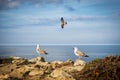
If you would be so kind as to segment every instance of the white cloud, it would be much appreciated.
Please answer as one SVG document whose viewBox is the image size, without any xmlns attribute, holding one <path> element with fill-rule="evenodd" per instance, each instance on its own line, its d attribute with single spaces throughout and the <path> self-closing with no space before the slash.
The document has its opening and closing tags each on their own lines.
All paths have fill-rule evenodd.
<svg viewBox="0 0 120 80">
<path fill-rule="evenodd" d="M 9 8 L 13 8 L 19 6 L 19 2 L 17 1 L 11 1 L 13 2 L 9 2 L 8 5 Z"/>
<path fill-rule="evenodd" d="M 80 0 L 65 0 L 67 1 L 61 0 L 0 0 L 0 8 L 5 9 L 10 9 L 15 8 L 24 4 L 24 3 L 31 4 L 37 7 L 39 7 L 41 5 L 46 4 L 44 5 L 49 4 L 56 5 L 57 6 L 62 4 L 66 4 L 66 1 L 71 2 L 69 3 L 76 2 L 80 2 Z"/>
</svg>

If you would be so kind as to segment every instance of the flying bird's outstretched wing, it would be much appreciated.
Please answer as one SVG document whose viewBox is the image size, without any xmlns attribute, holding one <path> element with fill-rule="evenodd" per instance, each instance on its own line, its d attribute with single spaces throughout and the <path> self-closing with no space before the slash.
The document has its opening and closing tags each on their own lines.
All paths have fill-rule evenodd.
<svg viewBox="0 0 120 80">
<path fill-rule="evenodd" d="M 61 28 L 63 29 L 64 28 L 64 24 L 61 24 Z"/>
<path fill-rule="evenodd" d="M 64 20 L 62 16 L 61 19 L 61 23 L 64 23 Z"/>
<path fill-rule="evenodd" d="M 64 28 L 64 20 L 62 16 L 61 19 L 61 28 Z"/>
</svg>

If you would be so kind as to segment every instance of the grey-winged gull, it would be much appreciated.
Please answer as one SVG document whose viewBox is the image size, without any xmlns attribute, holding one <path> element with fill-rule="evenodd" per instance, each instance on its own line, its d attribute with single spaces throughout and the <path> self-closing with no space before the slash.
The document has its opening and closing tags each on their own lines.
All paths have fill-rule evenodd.
<svg viewBox="0 0 120 80">
<path fill-rule="evenodd" d="M 40 54 L 47 54 L 47 52 L 43 50 L 39 47 L 39 44 L 37 44 L 36 51 L 39 55 L 40 58 Z"/>
<path fill-rule="evenodd" d="M 64 21 L 63 17 L 61 17 L 61 28 L 63 29 L 65 24 L 66 24 L 68 23 Z"/>
<path fill-rule="evenodd" d="M 87 55 L 83 52 L 79 51 L 77 47 L 74 47 L 74 51 L 75 55 L 79 57 L 79 58 L 82 57 L 90 57 Z"/>
</svg>

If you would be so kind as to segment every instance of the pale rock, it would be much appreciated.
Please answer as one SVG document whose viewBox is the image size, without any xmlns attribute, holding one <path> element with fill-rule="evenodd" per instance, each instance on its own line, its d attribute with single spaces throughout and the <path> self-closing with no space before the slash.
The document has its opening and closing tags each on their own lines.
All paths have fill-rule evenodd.
<svg viewBox="0 0 120 80">
<path fill-rule="evenodd" d="M 82 71 L 82 68 L 83 70 L 85 66 L 76 66 L 73 68 L 77 71 Z"/>
<path fill-rule="evenodd" d="M 52 64 L 51 65 L 53 69 L 54 69 L 63 63 L 63 61 L 54 61 L 50 63 Z"/>
<path fill-rule="evenodd" d="M 55 61 L 51 62 L 51 64 L 62 64 L 64 62 L 62 61 Z"/>
<path fill-rule="evenodd" d="M 1 74 L 3 72 L 9 73 L 15 69 L 16 69 L 17 65 L 15 64 L 10 64 L 8 65 L 9 64 L 2 66 L 1 65 L 0 70 Z"/>
<path fill-rule="evenodd" d="M 61 64 L 63 65 L 61 66 L 73 66 L 73 61 L 69 59 Z"/>
<path fill-rule="evenodd" d="M 29 68 L 25 66 L 21 66 L 20 68 L 17 68 L 13 70 L 10 74 L 10 77 L 14 77 L 23 78 L 26 73 L 30 72 L 30 69 Z"/>
<path fill-rule="evenodd" d="M 72 63 L 74 62 L 70 59 L 69 59 L 65 62 L 69 62 Z"/>
<path fill-rule="evenodd" d="M 52 65 L 47 62 L 37 62 L 34 66 L 34 67 L 38 67 L 40 69 L 41 68 L 45 71 L 43 72 L 49 73 L 53 70 L 52 66 L 50 66 Z"/>
<path fill-rule="evenodd" d="M 61 79 L 66 80 L 75 80 L 72 76 L 61 69 L 55 69 L 51 74 L 51 76 L 55 78 L 57 80 L 61 80 L 59 79 L 63 80 Z"/>
<path fill-rule="evenodd" d="M 35 69 L 36 70 L 32 70 L 29 74 L 31 76 L 39 75 L 43 75 L 44 73 L 44 71 L 43 70 L 39 70 Z"/>
<path fill-rule="evenodd" d="M 9 78 L 9 75 L 7 74 L 3 75 L 0 75 L 0 80 L 5 80 Z"/>
<path fill-rule="evenodd" d="M 12 61 L 13 64 L 20 65 L 27 64 L 28 62 L 28 60 L 20 57 L 11 56 L 10 58 L 14 59 Z"/>
<path fill-rule="evenodd" d="M 22 59 L 24 58 L 13 56 L 12 56 L 9 58 L 16 59 Z"/>
<path fill-rule="evenodd" d="M 35 65 L 47 66 L 49 63 L 47 62 L 36 62 Z"/>
<path fill-rule="evenodd" d="M 45 62 L 45 59 L 42 57 L 38 57 L 34 58 L 28 61 L 31 62 L 36 62 L 34 63 L 39 62 Z"/>
<path fill-rule="evenodd" d="M 85 66 L 86 64 L 86 62 L 82 60 L 78 59 L 77 59 L 74 64 L 74 66 Z"/>
<path fill-rule="evenodd" d="M 62 70 L 69 73 L 77 71 L 81 71 L 85 66 L 65 66 L 61 68 Z"/>
<path fill-rule="evenodd" d="M 16 59 L 12 61 L 13 64 L 20 65 L 27 64 L 28 62 L 28 60 L 26 59 Z"/>
<path fill-rule="evenodd" d="M 27 70 L 31 70 L 36 69 L 32 66 L 24 65 L 24 66 Z"/>
</svg>

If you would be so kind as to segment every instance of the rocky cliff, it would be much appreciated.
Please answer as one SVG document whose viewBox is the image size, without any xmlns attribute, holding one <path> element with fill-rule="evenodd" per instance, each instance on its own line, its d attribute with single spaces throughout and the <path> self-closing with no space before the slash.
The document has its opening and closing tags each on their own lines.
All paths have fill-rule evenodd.
<svg viewBox="0 0 120 80">
<path fill-rule="evenodd" d="M 120 78 L 120 56 L 108 56 L 110 57 L 106 57 L 103 59 L 96 59 L 88 63 L 85 62 L 85 61 L 78 59 L 74 62 L 71 60 L 63 61 L 65 62 L 61 61 L 46 62 L 44 58 L 40 57 L 37 57 L 30 60 L 18 57 L 13 57 L 2 59 L 0 59 L 0 80 L 97 80 L 119 80 Z"/>
</svg>

